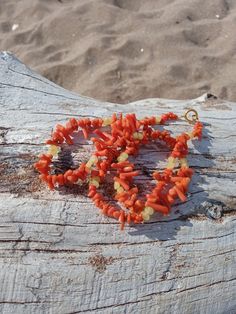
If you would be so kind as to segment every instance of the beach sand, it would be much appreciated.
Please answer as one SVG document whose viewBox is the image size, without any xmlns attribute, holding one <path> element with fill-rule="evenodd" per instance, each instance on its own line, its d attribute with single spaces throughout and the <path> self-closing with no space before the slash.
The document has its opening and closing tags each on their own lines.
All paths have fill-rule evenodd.
<svg viewBox="0 0 236 314">
<path fill-rule="evenodd" d="M 159 97 L 163 98 L 182 99 L 198 97 L 205 92 L 210 92 L 224 99 L 236 100 L 236 38 L 235 34 L 236 20 L 236 0 L 30 0 L 0 0 L 0 49 L 11 51 L 26 64 L 49 79 L 70 90 L 76 91 L 80 94 L 102 100 L 121 103 L 147 98 Z"/>
</svg>

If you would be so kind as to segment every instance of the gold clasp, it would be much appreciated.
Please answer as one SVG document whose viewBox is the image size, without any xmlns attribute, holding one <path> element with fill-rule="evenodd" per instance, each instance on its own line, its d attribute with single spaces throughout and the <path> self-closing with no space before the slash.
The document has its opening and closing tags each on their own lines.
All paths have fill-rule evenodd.
<svg viewBox="0 0 236 314">
<path fill-rule="evenodd" d="M 187 110 L 183 117 L 186 118 L 184 119 L 190 123 L 195 123 L 198 119 L 199 121 L 198 112 L 194 109 L 191 109 Z"/>
</svg>

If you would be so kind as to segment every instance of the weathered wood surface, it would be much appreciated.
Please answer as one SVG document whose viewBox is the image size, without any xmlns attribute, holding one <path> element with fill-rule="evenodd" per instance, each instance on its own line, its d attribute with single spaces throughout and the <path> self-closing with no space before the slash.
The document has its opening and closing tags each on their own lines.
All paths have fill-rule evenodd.
<svg viewBox="0 0 236 314">
<path fill-rule="evenodd" d="M 104 103 L 69 92 L 36 74 L 9 53 L 0 53 L 0 60 L 0 212 L 0 313 L 173 313 L 236 313 L 236 239 L 235 235 L 236 221 L 235 201 L 236 189 L 235 175 L 236 169 L 236 105 L 206 95 L 190 101 L 178 101 L 159 99 L 148 99 L 126 105 Z M 51 193 L 39 182 L 32 166 L 38 154 L 44 150 L 44 142 L 56 122 L 64 123 L 71 116 L 108 116 L 113 112 L 135 112 L 141 117 L 151 114 L 158 114 L 172 110 L 180 115 L 189 107 L 197 109 L 205 126 L 203 141 L 191 147 L 190 164 L 196 171 L 187 203 L 176 206 L 169 218 L 156 217 L 149 223 L 135 227 L 126 227 L 125 232 L 120 232 L 117 223 L 100 215 L 83 191 L 60 190 Z M 154 168 L 164 166 L 167 153 L 164 146 L 149 145 L 137 159 L 138 167 L 145 170 L 145 176 L 139 178 L 145 187 Z M 189 129 L 189 125 L 181 122 L 169 127 L 176 132 Z M 91 146 L 81 141 L 84 157 Z M 211 206 L 214 200 L 220 201 L 219 205 Z"/>
</svg>

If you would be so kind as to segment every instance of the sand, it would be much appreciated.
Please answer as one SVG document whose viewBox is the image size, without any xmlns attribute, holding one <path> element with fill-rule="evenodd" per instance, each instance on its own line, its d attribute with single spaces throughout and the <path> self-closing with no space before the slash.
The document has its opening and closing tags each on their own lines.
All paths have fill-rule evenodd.
<svg viewBox="0 0 236 314">
<path fill-rule="evenodd" d="M 210 92 L 222 98 L 236 101 L 236 38 L 235 34 L 236 20 L 236 0 L 18 0 L 0 0 L 0 49 L 11 51 L 26 64 L 49 79 L 66 88 L 87 96 L 93 97 L 101 100 L 124 103 L 141 99 L 155 97 L 178 99 L 183 99 L 197 97 L 206 92 Z"/>
</svg>

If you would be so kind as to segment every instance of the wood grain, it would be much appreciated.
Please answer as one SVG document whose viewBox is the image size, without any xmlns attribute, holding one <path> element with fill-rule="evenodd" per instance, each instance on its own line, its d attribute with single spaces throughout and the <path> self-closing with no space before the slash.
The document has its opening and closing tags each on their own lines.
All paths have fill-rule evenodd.
<svg viewBox="0 0 236 314">
<path fill-rule="evenodd" d="M 0 268 L 0 313 L 134 313 L 236 313 L 236 239 L 235 235 L 236 221 L 236 177 L 236 104 L 216 99 L 208 93 L 194 100 L 182 101 L 159 99 L 147 99 L 125 105 L 105 103 L 69 92 L 35 73 L 9 53 L 3 52 L 0 56 Z M 45 150 L 44 141 L 57 122 L 63 123 L 70 117 L 91 117 L 110 116 L 112 112 L 135 112 L 139 117 L 171 111 L 181 115 L 188 108 L 196 108 L 205 126 L 203 140 L 192 144 L 189 163 L 196 170 L 187 201 L 174 207 L 170 216 L 163 218 L 156 216 L 148 223 L 133 227 L 126 227 L 124 232 L 120 232 L 116 222 L 101 215 L 86 196 L 86 188 L 62 189 L 51 192 L 40 183 L 32 166 L 40 152 Z M 164 146 L 153 144 L 143 148 L 142 153 L 136 160 L 137 168 L 143 170 L 143 174 L 136 183 L 145 190 L 148 186 L 153 168 L 164 168 L 168 152 Z M 72 155 L 75 163 L 85 159 L 93 147 L 79 138 Z M 190 126 L 183 121 L 166 127 L 176 134 L 184 130 L 190 130 Z"/>
</svg>

